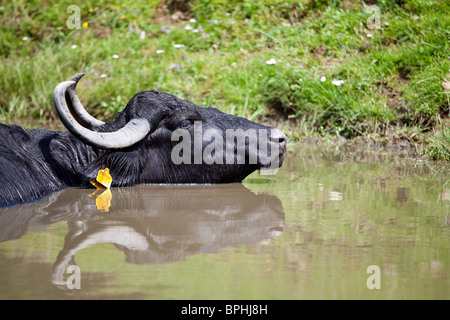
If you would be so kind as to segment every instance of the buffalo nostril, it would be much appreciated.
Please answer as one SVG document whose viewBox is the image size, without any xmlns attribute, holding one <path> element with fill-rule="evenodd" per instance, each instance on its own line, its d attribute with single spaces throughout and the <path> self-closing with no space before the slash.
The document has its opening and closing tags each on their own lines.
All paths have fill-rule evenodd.
<svg viewBox="0 0 450 320">
<path fill-rule="evenodd" d="M 270 133 L 270 134 L 269 138 L 271 142 L 278 142 L 278 143 L 283 145 L 286 144 L 287 138 L 284 133 L 277 129 L 272 129 Z"/>
</svg>

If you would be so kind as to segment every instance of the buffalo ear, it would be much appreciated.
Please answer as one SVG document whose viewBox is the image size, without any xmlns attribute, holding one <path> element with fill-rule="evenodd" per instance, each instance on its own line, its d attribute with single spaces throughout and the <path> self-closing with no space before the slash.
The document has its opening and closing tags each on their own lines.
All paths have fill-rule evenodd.
<svg viewBox="0 0 450 320">
<path fill-rule="evenodd" d="M 108 151 L 98 158 L 86 165 L 80 172 L 87 184 L 91 180 L 96 179 L 99 171 L 108 168 L 112 179 L 112 186 L 123 186 L 132 185 L 140 183 L 140 174 L 141 168 L 139 158 L 139 153 L 137 150 L 131 151 L 124 152 L 118 151 Z"/>
</svg>

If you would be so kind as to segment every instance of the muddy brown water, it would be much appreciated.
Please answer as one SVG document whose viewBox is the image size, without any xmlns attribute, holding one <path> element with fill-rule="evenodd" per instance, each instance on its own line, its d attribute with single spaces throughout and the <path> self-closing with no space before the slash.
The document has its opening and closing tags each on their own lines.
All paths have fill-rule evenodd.
<svg viewBox="0 0 450 320">
<path fill-rule="evenodd" d="M 424 161 L 403 152 L 346 147 L 324 147 L 297 145 L 290 147 L 284 166 L 273 176 L 254 173 L 241 184 L 209 185 L 142 185 L 125 188 L 112 188 L 110 194 L 95 194 L 93 189 L 69 188 L 35 203 L 0 209 L 0 299 L 304 299 L 450 299 L 450 188 L 448 164 Z"/>
</svg>

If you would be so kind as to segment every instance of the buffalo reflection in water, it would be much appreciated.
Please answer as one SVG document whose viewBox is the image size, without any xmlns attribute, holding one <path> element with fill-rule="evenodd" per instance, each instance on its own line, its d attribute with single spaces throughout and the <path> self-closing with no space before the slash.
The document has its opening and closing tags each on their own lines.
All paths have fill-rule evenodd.
<svg viewBox="0 0 450 320">
<path fill-rule="evenodd" d="M 284 211 L 280 200 L 275 196 L 264 194 L 255 194 L 239 183 L 218 185 L 144 185 L 128 188 L 112 188 L 111 205 L 108 212 L 100 212 L 92 195 L 92 190 L 71 188 L 54 194 L 38 202 L 0 210 L 0 242 L 21 238 L 29 228 L 35 229 L 62 221 L 67 221 L 69 230 L 63 248 L 60 252 L 53 267 L 53 283 L 62 284 L 67 266 L 73 264 L 74 255 L 80 250 L 98 243 L 111 243 L 125 254 L 127 262 L 135 264 L 156 264 L 176 262 L 189 255 L 215 252 L 221 248 L 256 242 L 276 237 L 284 231 Z"/>
</svg>

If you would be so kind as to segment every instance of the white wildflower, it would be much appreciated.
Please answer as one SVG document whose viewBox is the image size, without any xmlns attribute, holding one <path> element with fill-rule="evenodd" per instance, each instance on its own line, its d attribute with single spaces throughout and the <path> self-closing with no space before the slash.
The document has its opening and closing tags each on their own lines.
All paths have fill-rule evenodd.
<svg viewBox="0 0 450 320">
<path fill-rule="evenodd" d="M 321 82 L 325 82 L 326 81 L 326 77 L 324 76 L 322 76 L 320 80 Z"/>
<path fill-rule="evenodd" d="M 265 63 L 269 65 L 272 65 L 277 63 L 275 59 L 273 58 L 270 59 L 265 62 Z"/>
<path fill-rule="evenodd" d="M 332 84 L 336 86 L 339 86 L 343 84 L 344 82 L 344 80 L 332 80 Z"/>
<path fill-rule="evenodd" d="M 27 41 L 29 38 L 25 36 L 25 37 L 22 38 L 23 41 Z"/>
<path fill-rule="evenodd" d="M 119 57 L 120 56 L 116 54 L 111 57 L 114 59 L 118 59 Z"/>
<path fill-rule="evenodd" d="M 174 47 L 177 48 L 181 48 L 185 47 L 185 45 L 181 44 L 175 44 Z"/>
<path fill-rule="evenodd" d="M 108 76 L 106 74 L 102 74 L 101 73 L 100 78 L 105 78 Z"/>
<path fill-rule="evenodd" d="M 186 30 L 191 30 L 194 28 L 192 26 L 188 25 L 187 25 L 183 28 Z"/>
<path fill-rule="evenodd" d="M 369 33 L 365 35 L 369 38 L 373 38 L 373 35 Z"/>
<path fill-rule="evenodd" d="M 77 44 L 76 46 L 75 44 L 71 46 L 71 49 L 76 49 L 77 48 Z"/>
<path fill-rule="evenodd" d="M 156 54 L 160 54 L 164 53 L 164 50 L 156 50 Z"/>
<path fill-rule="evenodd" d="M 193 18 L 188 21 L 191 23 L 195 23 L 196 21 L 196 19 L 193 19 Z"/>
</svg>

